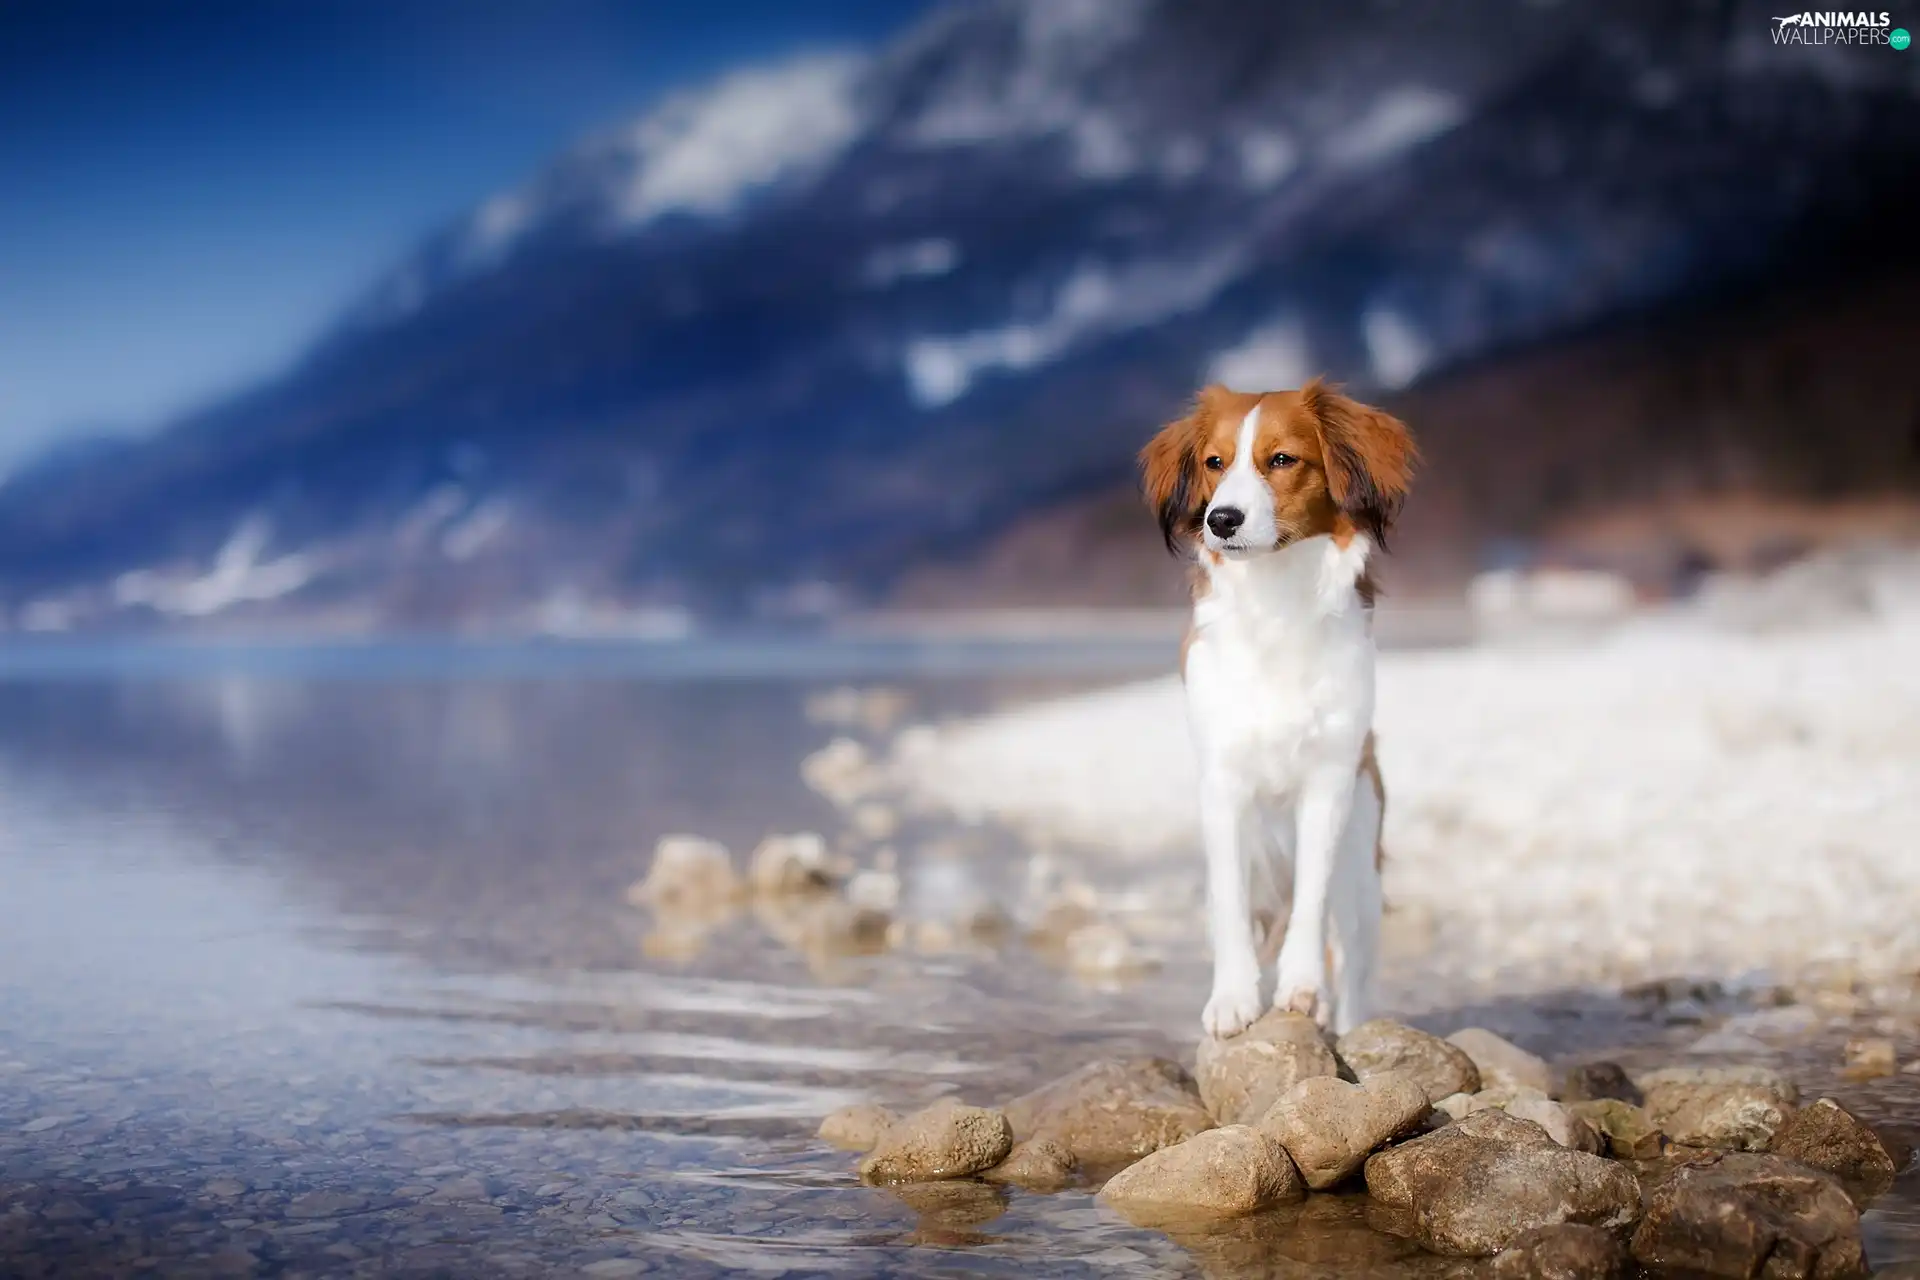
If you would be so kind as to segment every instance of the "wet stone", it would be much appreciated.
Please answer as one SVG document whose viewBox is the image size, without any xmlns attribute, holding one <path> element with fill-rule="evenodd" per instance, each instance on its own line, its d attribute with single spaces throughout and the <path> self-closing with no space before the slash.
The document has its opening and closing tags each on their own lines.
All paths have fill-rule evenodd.
<svg viewBox="0 0 1920 1280">
<path fill-rule="evenodd" d="M 877 1183 L 906 1183 L 966 1177 L 984 1170 L 1006 1158 L 1014 1142 L 1007 1117 L 998 1111 L 945 1101 L 906 1117 L 889 1128 L 860 1168 L 862 1180 Z"/>
<path fill-rule="evenodd" d="M 1656 1158 L 1664 1147 L 1664 1136 L 1642 1108 L 1618 1099 L 1606 1098 L 1568 1104 L 1569 1109 L 1593 1127 L 1604 1139 L 1610 1155 L 1618 1159 L 1643 1160 Z"/>
<path fill-rule="evenodd" d="M 1791 1116 L 1774 1137 L 1769 1147 L 1770 1153 L 1833 1175 L 1859 1204 L 1888 1191 L 1897 1173 L 1896 1162 L 1874 1131 L 1834 1100 L 1823 1097 Z"/>
<path fill-rule="evenodd" d="M 870 1103 L 858 1103 L 837 1109 L 823 1119 L 817 1135 L 830 1145 L 842 1150 L 864 1153 L 872 1150 L 887 1130 L 898 1120 L 898 1116 L 889 1109 Z"/>
<path fill-rule="evenodd" d="M 1015 1185 L 1034 1192 L 1049 1193 L 1063 1189 L 1073 1181 L 1078 1167 L 1072 1152 L 1051 1138 L 1040 1136 L 1017 1142 L 1004 1160 L 980 1174 L 985 1181 Z"/>
<path fill-rule="evenodd" d="M 1527 1231 L 1496 1256 L 1492 1272 L 1494 1280 L 1613 1280 L 1624 1275 L 1630 1263 L 1630 1254 L 1616 1233 L 1577 1223 L 1563 1223 Z"/>
<path fill-rule="evenodd" d="M 366 1197 L 345 1192 L 325 1191 L 315 1191 L 298 1196 L 289 1202 L 283 1211 L 286 1217 L 298 1219 L 329 1218 L 360 1211 L 366 1207 L 368 1202 Z"/>
<path fill-rule="evenodd" d="M 1794 1110 L 1798 1090 L 1782 1076 L 1766 1068 L 1671 1068 L 1646 1074 L 1640 1080 L 1649 1119 L 1674 1142 L 1682 1145 L 1752 1151 L 1764 1150 Z"/>
<path fill-rule="evenodd" d="M 1213 1127 L 1213 1119 L 1202 1105 L 1193 1080 L 1178 1063 L 1158 1058 L 1100 1060 L 1008 1102 L 1003 1109 L 1017 1139 L 1045 1136 L 1069 1152 L 1080 1165 L 1097 1170 L 1122 1165 Z"/>
<path fill-rule="evenodd" d="M 1147 1224 L 1170 1217 L 1221 1218 L 1241 1216 L 1305 1196 L 1306 1187 L 1286 1149 L 1254 1127 L 1236 1125 L 1210 1130 L 1151 1154 L 1113 1177 L 1100 1193 L 1100 1199 L 1133 1222 Z"/>
<path fill-rule="evenodd" d="M 1632 1237 L 1634 1258 L 1647 1267 L 1681 1269 L 1726 1277 L 1807 1277 L 1811 1280 L 1844 1280 L 1865 1274 L 1857 1210 L 1840 1185 L 1825 1174 L 1770 1154 L 1726 1153 L 1677 1169 L 1648 1193 L 1646 1216 Z"/>
</svg>

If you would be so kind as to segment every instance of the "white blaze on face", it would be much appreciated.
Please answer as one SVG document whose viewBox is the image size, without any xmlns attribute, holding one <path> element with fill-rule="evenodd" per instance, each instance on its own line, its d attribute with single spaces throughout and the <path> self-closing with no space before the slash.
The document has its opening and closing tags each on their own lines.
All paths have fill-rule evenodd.
<svg viewBox="0 0 1920 1280">
<path fill-rule="evenodd" d="M 1279 538 L 1272 491 L 1266 481 L 1263 461 L 1255 456 L 1259 427 L 1260 406 L 1257 402 L 1243 420 L 1238 430 L 1233 458 L 1207 509 L 1207 516 L 1225 509 L 1237 510 L 1243 517 L 1240 527 L 1227 538 L 1218 537 L 1209 523 L 1205 524 L 1203 538 L 1208 549 L 1232 555 L 1270 551 Z"/>
</svg>

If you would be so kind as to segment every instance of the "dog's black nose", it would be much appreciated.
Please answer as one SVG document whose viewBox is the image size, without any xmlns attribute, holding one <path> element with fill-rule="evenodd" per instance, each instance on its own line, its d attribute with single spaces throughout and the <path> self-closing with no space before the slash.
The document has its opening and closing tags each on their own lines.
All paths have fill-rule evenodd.
<svg viewBox="0 0 1920 1280">
<path fill-rule="evenodd" d="M 1244 523 L 1245 515 L 1240 509 L 1231 507 L 1216 507 L 1207 514 L 1206 523 L 1209 529 L 1218 537 L 1224 539 L 1230 538 Z"/>
</svg>

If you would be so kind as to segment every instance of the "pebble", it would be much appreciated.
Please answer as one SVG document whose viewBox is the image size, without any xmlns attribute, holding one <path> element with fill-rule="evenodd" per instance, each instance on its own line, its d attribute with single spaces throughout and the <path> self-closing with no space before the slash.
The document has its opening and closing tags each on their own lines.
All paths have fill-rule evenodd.
<svg viewBox="0 0 1920 1280">
<path fill-rule="evenodd" d="M 1895 1045 L 1891 1039 L 1882 1037 L 1850 1039 L 1844 1046 L 1844 1075 L 1853 1080 L 1868 1080 L 1894 1075 L 1897 1069 Z"/>
<path fill-rule="evenodd" d="M 1447 1037 L 1448 1041 L 1464 1051 L 1477 1066 L 1483 1090 L 1507 1087 L 1532 1089 L 1551 1098 L 1556 1083 L 1551 1069 L 1544 1060 L 1486 1029 L 1474 1027 L 1460 1030 Z"/>
<path fill-rule="evenodd" d="M 871 1151 L 899 1117 L 889 1109 L 870 1103 L 857 1103 L 837 1109 L 823 1119 L 817 1132 L 820 1138 L 838 1149 L 863 1153 Z"/>
<path fill-rule="evenodd" d="M 1369 1154 L 1387 1142 L 1415 1131 L 1430 1110 L 1426 1090 L 1411 1076 L 1382 1072 L 1360 1086 L 1329 1076 L 1303 1079 L 1273 1104 L 1257 1124 L 1258 1130 L 1279 1142 L 1293 1158 L 1308 1186 L 1315 1190 L 1329 1189 L 1359 1171 Z"/>
<path fill-rule="evenodd" d="M 815 832 L 769 835 L 756 846 L 749 860 L 748 880 L 755 894 L 777 894 L 816 892 L 830 888 L 840 878 L 823 836 Z"/>
<path fill-rule="evenodd" d="M 1644 1100 L 1643 1093 L 1620 1064 L 1610 1061 L 1599 1061 L 1576 1065 L 1568 1069 L 1563 1077 L 1559 1095 L 1560 1100 L 1567 1103 L 1603 1100 L 1618 1100 L 1638 1107 Z"/>
<path fill-rule="evenodd" d="M 663 837 L 657 842 L 648 875 L 628 890 L 630 903 L 662 910 L 681 908 L 700 910 L 732 902 L 742 897 L 744 887 L 725 846 L 715 841 L 694 835 L 674 834 Z"/>
<path fill-rule="evenodd" d="M 1150 971 L 1157 965 L 1155 959 L 1139 947 L 1125 930 L 1112 921 L 1097 920 L 1074 929 L 1064 938 L 1064 955 L 1068 969 L 1079 976 L 1096 979 L 1138 974 Z"/>
<path fill-rule="evenodd" d="M 1203 1037 L 1197 1051 L 1195 1073 L 1201 1099 L 1212 1116 L 1221 1124 L 1252 1123 L 1263 1117 L 1277 1100 L 1305 1078 L 1338 1077 L 1341 1064 L 1315 1021 L 1303 1014 L 1277 1009 L 1268 1012 L 1240 1034 L 1227 1038 Z"/>
<path fill-rule="evenodd" d="M 1567 1104 L 1572 1111 L 1595 1129 L 1606 1142 L 1610 1154 L 1619 1159 L 1644 1160 L 1658 1157 L 1664 1145 L 1664 1136 L 1641 1107 L 1615 1098 L 1604 1098 Z"/>
<path fill-rule="evenodd" d="M 1099 1060 L 1010 1101 L 1003 1109 L 1018 1139 L 1047 1136 L 1069 1152 L 1079 1164 L 1097 1170 L 1131 1162 L 1215 1126 L 1212 1117 L 1203 1105 L 1193 1079 L 1179 1064 L 1165 1058 L 1142 1058 Z"/>
<path fill-rule="evenodd" d="M 298 1196 L 288 1203 L 284 1212 L 287 1217 L 298 1219 L 328 1218 L 356 1212 L 365 1208 L 368 1202 L 366 1197 L 350 1193 L 329 1191 L 315 1191 Z"/>
<path fill-rule="evenodd" d="M 1897 1172 L 1896 1162 L 1874 1131 L 1832 1098 L 1823 1097 L 1792 1115 L 1774 1136 L 1768 1152 L 1827 1173 L 1837 1178 L 1856 1203 L 1863 1204 L 1890 1189 Z"/>
<path fill-rule="evenodd" d="M 1385 1019 L 1374 1019 L 1356 1027 L 1338 1040 L 1338 1054 L 1362 1083 L 1375 1074 L 1391 1071 L 1408 1075 L 1423 1087 L 1431 1103 L 1438 1104 L 1442 1099 L 1457 1093 L 1476 1093 L 1481 1087 L 1480 1073 L 1473 1060 L 1462 1048 L 1412 1027 Z"/>
<path fill-rule="evenodd" d="M 867 1182 L 889 1184 L 961 1178 L 983 1171 L 1005 1159 L 1013 1145 L 1013 1133 L 1006 1116 L 1000 1111 L 945 1100 L 891 1124 L 860 1168 L 860 1176 Z"/>
<path fill-rule="evenodd" d="M 1169 1215 L 1222 1218 L 1241 1216 L 1304 1197 L 1307 1188 L 1287 1149 L 1255 1127 L 1234 1125 L 1207 1131 L 1151 1154 L 1110 1179 L 1098 1198 L 1136 1223 L 1147 1223 Z"/>
</svg>

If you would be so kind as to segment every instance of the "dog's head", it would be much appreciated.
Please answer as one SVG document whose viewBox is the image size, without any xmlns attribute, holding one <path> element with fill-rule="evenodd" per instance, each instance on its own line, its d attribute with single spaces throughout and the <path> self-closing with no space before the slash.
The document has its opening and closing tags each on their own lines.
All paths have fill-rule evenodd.
<svg viewBox="0 0 1920 1280">
<path fill-rule="evenodd" d="M 1381 545 L 1409 488 L 1417 451 L 1407 427 L 1388 414 L 1357 402 L 1317 378 L 1298 390 L 1242 394 L 1217 385 L 1201 389 L 1188 416 L 1166 426 L 1140 453 L 1143 487 L 1171 551 L 1197 540 L 1209 551 L 1229 558 L 1256 557 L 1308 537 L 1327 534 L 1343 545 L 1359 532 Z"/>
</svg>

